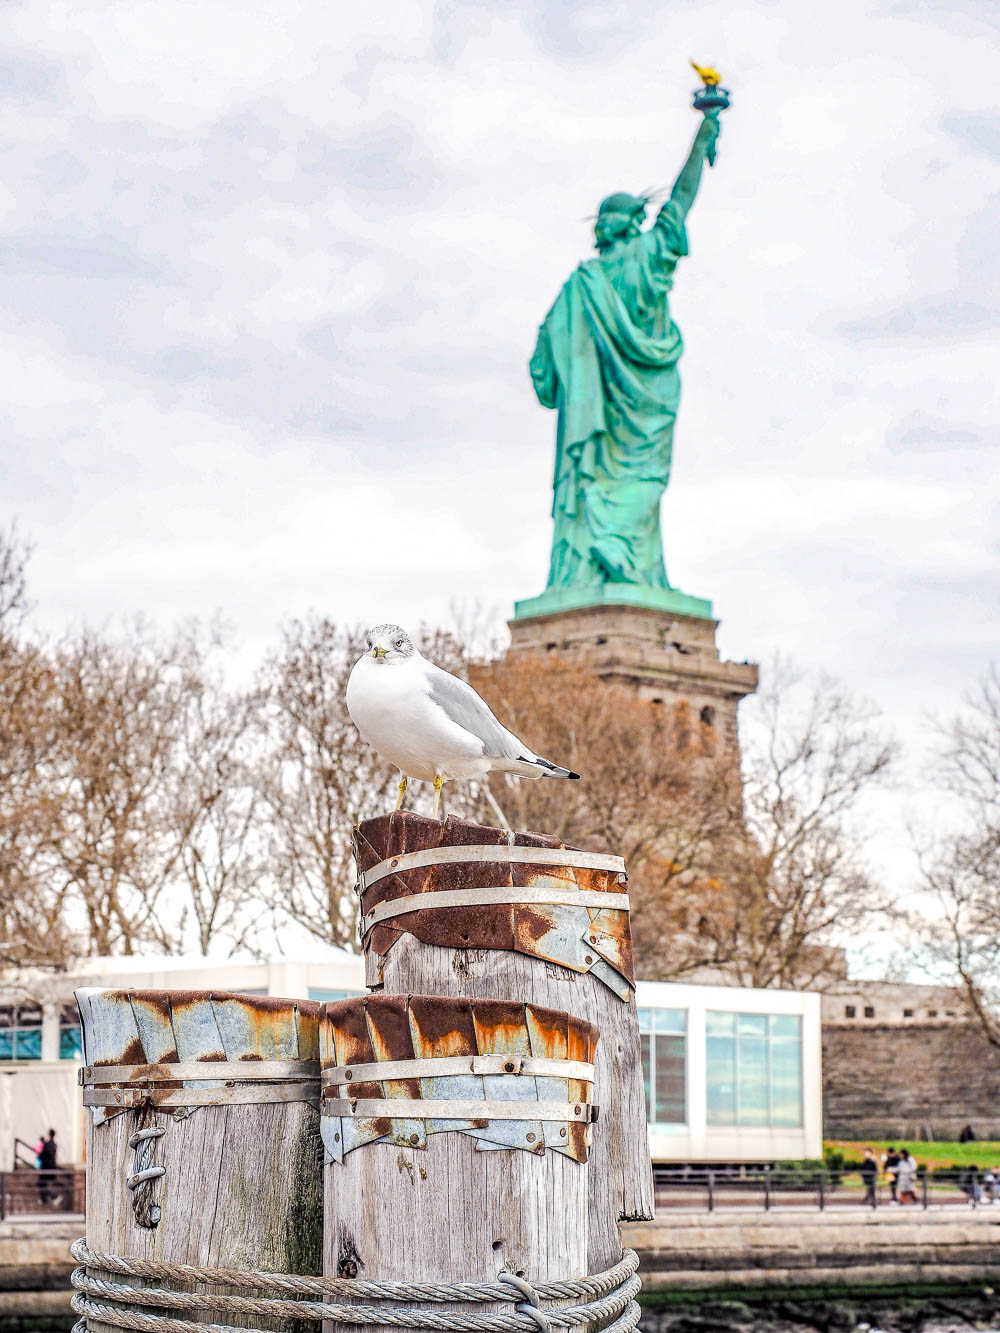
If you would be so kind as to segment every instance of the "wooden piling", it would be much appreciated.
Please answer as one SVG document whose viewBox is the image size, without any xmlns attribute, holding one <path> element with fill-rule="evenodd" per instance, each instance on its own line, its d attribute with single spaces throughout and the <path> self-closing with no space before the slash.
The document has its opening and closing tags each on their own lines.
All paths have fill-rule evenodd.
<svg viewBox="0 0 1000 1333">
<path fill-rule="evenodd" d="M 325 1171 L 325 1272 L 328 1277 L 435 1282 L 495 1282 L 499 1270 L 527 1276 L 532 1283 L 576 1278 L 587 1271 L 588 1167 L 593 1064 L 598 1038 L 594 1027 L 562 1012 L 513 1001 L 444 998 L 426 995 L 376 995 L 324 1005 L 321 1026 L 323 1137 L 328 1159 Z M 350 1333 L 349 1326 L 327 1323 L 327 1333 Z M 498 1306 L 465 1306 L 466 1311 L 485 1314 Z M 378 1325 L 370 1333 L 389 1333 Z"/>
<path fill-rule="evenodd" d="M 444 823 L 403 811 L 364 822 L 355 829 L 355 852 L 360 876 L 367 983 L 375 992 L 512 1000 L 567 1011 L 600 1031 L 595 1060 L 595 1099 L 602 1111 L 594 1132 L 588 1169 L 587 1264 L 576 1271 L 606 1271 L 622 1258 L 618 1221 L 653 1217 L 653 1194 L 623 865 L 618 858 L 568 850 L 557 838 L 531 833 L 511 834 L 451 817 Z M 399 913 L 399 898 L 428 894 L 467 896 L 470 903 L 435 897 L 435 905 Z M 455 1149 L 434 1145 L 436 1154 Z"/>
<path fill-rule="evenodd" d="M 216 992 L 83 989 L 76 992 L 82 1022 L 85 1068 L 82 1072 L 87 1119 L 87 1245 L 90 1251 L 137 1259 L 310 1274 L 322 1272 L 321 1144 L 319 1134 L 318 1005 L 311 1002 Z M 89 1333 L 116 1333 L 111 1326 L 88 1318 Z M 144 1171 L 153 1174 L 130 1190 L 127 1181 Z M 255 1327 L 238 1315 L 228 1321 L 239 1327 Z M 89 1276 L 113 1279 L 113 1275 L 94 1267 Z"/>
</svg>

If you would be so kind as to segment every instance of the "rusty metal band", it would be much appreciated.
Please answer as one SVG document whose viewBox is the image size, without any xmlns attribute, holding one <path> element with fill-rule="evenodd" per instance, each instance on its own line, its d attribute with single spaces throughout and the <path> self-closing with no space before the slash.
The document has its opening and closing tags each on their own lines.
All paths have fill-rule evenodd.
<svg viewBox="0 0 1000 1333">
<path fill-rule="evenodd" d="M 465 863 L 503 863 L 560 866 L 601 870 L 626 875 L 625 859 L 616 855 L 562 849 L 482 845 L 427 848 L 386 859 L 359 875 L 358 886 L 360 893 L 389 875 L 412 869 L 442 864 Z"/>
<path fill-rule="evenodd" d="M 394 917 L 417 911 L 464 906 L 545 904 L 586 907 L 595 910 L 613 909 L 623 911 L 630 911 L 630 899 L 627 893 L 575 889 L 553 886 L 532 885 L 521 887 L 504 886 L 434 891 L 403 896 L 381 902 L 360 919 L 361 938 L 377 925 Z"/>
<path fill-rule="evenodd" d="M 149 1084 L 228 1079 L 257 1081 L 298 1080 L 319 1077 L 319 1061 L 309 1061 L 205 1061 L 164 1064 L 86 1066 L 78 1072 L 78 1082 L 84 1087 L 122 1083 Z"/>
<path fill-rule="evenodd" d="M 317 1080 L 313 1079 L 307 1082 L 213 1087 L 184 1087 L 178 1088 L 147 1086 L 83 1088 L 83 1105 L 114 1110 L 129 1109 L 148 1104 L 158 1108 L 218 1105 L 248 1105 L 275 1102 L 309 1102 L 318 1107 L 319 1101 Z"/>
<path fill-rule="evenodd" d="M 510 1101 L 406 1098 L 323 1098 L 322 1113 L 328 1117 L 343 1117 L 442 1120 L 488 1120 L 555 1121 L 589 1124 L 598 1119 L 598 1107 L 595 1103 L 573 1102 Z"/>
<path fill-rule="evenodd" d="M 149 1084 L 230 1079 L 257 1081 L 300 1080 L 317 1077 L 319 1073 L 319 1061 L 249 1061 L 205 1061 L 165 1064 L 86 1066 L 79 1071 L 78 1080 L 81 1085 L 88 1086 L 125 1082 Z"/>
<path fill-rule="evenodd" d="M 351 1083 L 462 1075 L 536 1076 L 578 1080 L 594 1083 L 594 1064 L 582 1061 L 539 1058 L 512 1055 L 492 1055 L 460 1056 L 379 1062 L 327 1067 L 323 1070 L 323 1082 L 329 1085 L 341 1085 Z"/>
</svg>

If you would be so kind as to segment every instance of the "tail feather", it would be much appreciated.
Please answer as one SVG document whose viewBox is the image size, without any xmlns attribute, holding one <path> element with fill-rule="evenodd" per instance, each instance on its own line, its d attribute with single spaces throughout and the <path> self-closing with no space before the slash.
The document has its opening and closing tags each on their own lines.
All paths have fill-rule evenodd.
<svg viewBox="0 0 1000 1333">
<path fill-rule="evenodd" d="M 555 764 L 540 756 L 523 756 L 519 756 L 519 762 L 529 765 L 533 768 L 539 768 L 543 771 L 538 776 L 581 780 L 581 775 L 564 767 Z"/>
</svg>

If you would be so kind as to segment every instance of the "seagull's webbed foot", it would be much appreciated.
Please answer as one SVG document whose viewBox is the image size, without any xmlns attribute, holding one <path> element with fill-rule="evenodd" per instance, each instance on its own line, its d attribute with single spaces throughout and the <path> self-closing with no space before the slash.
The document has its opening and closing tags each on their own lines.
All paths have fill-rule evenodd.
<svg viewBox="0 0 1000 1333">
<path fill-rule="evenodd" d="M 408 780 L 406 775 L 401 775 L 398 787 L 398 795 L 395 810 L 397 811 L 401 809 L 403 805 L 404 799 L 408 784 Z"/>
<path fill-rule="evenodd" d="M 432 816 L 434 818 L 438 817 L 442 802 L 442 789 L 444 778 L 439 774 L 436 775 L 433 783 L 434 797 Z"/>
</svg>

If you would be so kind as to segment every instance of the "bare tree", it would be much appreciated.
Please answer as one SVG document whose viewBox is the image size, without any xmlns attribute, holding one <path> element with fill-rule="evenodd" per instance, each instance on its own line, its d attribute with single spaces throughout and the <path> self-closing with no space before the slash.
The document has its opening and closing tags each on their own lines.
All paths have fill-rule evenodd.
<svg viewBox="0 0 1000 1333">
<path fill-rule="evenodd" d="M 935 898 L 941 914 L 924 921 L 923 940 L 928 953 L 961 985 L 968 1004 L 990 1042 L 1000 1048 L 1000 675 L 994 664 L 985 675 L 961 712 L 937 728 L 939 785 L 947 795 L 957 817 L 955 826 L 921 851 L 924 888 Z"/>
<path fill-rule="evenodd" d="M 493 785 L 497 799 L 512 824 L 549 831 L 578 846 L 620 849 L 629 865 L 633 933 L 641 975 L 668 980 L 711 968 L 733 982 L 758 986 L 825 984 L 831 977 L 831 947 L 874 918 L 884 905 L 866 867 L 855 817 L 869 791 L 886 777 L 895 748 L 878 726 L 877 714 L 825 679 L 808 685 L 779 669 L 758 702 L 757 722 L 747 728 L 743 790 L 727 753 L 682 699 L 667 707 L 641 700 L 618 687 L 542 658 L 516 658 L 474 669 L 474 682 L 502 718 L 538 751 L 584 774 L 582 783 L 540 781 Z"/>
<path fill-rule="evenodd" d="M 732 821 L 720 847 L 719 876 L 728 887 L 699 921 L 699 934 L 714 965 L 725 967 L 741 985 L 824 988 L 835 976 L 830 947 L 841 943 L 886 912 L 889 903 L 867 866 L 864 850 L 863 806 L 872 791 L 889 778 L 897 747 L 883 729 L 876 709 L 852 697 L 827 676 L 806 680 L 778 661 L 743 729 L 744 751 L 743 818 Z"/>
<path fill-rule="evenodd" d="M 392 771 L 361 739 L 346 710 L 345 693 L 348 674 L 364 646 L 363 631 L 343 629 L 326 618 L 314 617 L 291 624 L 285 631 L 281 649 L 265 663 L 259 684 L 267 733 L 267 750 L 258 767 L 258 789 L 262 807 L 270 904 L 278 919 L 291 919 L 315 938 L 340 946 L 352 946 L 357 910 L 350 836 L 354 821 L 392 806 L 396 785 Z"/>
<path fill-rule="evenodd" d="M 255 691 L 229 691 L 203 659 L 201 669 L 182 699 L 171 767 L 167 780 L 167 822 L 179 851 L 167 897 L 178 899 L 177 914 L 159 941 L 168 950 L 178 941 L 190 941 L 203 955 L 227 941 L 230 951 L 254 947 L 260 936 L 258 902 L 265 865 L 262 846 L 259 794 L 254 772 L 262 741 L 259 697 Z M 159 919 L 153 929 L 160 935 Z"/>
<path fill-rule="evenodd" d="M 44 652 L 18 632 L 27 604 L 25 575 L 28 551 L 13 533 L 0 536 L 0 964 L 64 967 L 74 947 L 52 879 L 52 851 L 61 818 L 60 800 L 51 780 L 51 761 L 58 734 L 59 719 L 52 666 Z"/>
<path fill-rule="evenodd" d="M 191 634 L 183 633 L 163 642 L 140 625 L 126 638 L 110 639 L 87 631 L 59 648 L 54 663 L 59 716 L 56 781 L 62 810 L 56 853 L 60 902 L 82 912 L 90 953 L 132 952 L 150 942 L 169 952 L 184 947 L 179 907 L 165 894 L 177 870 L 180 849 L 172 800 L 177 747 L 187 699 L 200 685 L 201 658 Z"/>
</svg>

